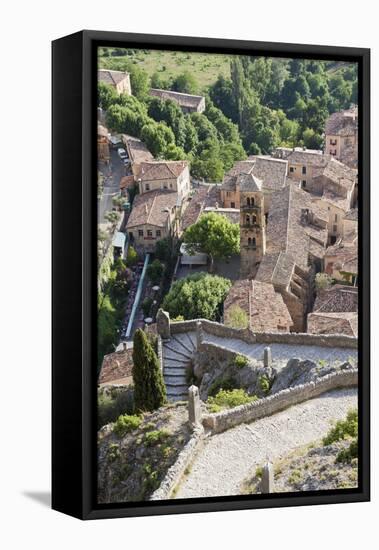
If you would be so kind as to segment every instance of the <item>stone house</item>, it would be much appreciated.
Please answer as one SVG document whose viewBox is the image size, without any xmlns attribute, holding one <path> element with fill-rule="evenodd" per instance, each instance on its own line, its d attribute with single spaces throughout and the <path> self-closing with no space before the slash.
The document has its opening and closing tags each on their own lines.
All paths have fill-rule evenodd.
<svg viewBox="0 0 379 550">
<path fill-rule="evenodd" d="M 314 273 L 322 269 L 323 261 L 327 243 L 327 217 L 324 211 L 314 202 L 309 194 L 299 188 L 298 184 L 293 182 L 273 195 L 266 228 L 266 253 L 263 257 L 257 272 L 256 280 L 274 285 L 275 290 L 281 294 L 293 321 L 293 330 L 302 333 L 305 329 L 305 317 L 311 306 L 313 295 Z"/>
<path fill-rule="evenodd" d="M 344 334 L 357 337 L 358 333 L 358 289 L 355 287 L 339 285 L 335 285 L 328 289 L 318 291 L 312 312 L 308 314 L 307 323 L 307 332 L 317 334 Z"/>
<path fill-rule="evenodd" d="M 344 219 L 348 211 L 355 205 L 357 192 L 357 171 L 346 166 L 335 159 L 330 159 L 324 167 L 317 168 L 314 172 L 311 192 L 317 197 L 321 207 L 323 206 L 327 208 L 329 217 L 328 225 L 329 239 L 329 244 L 334 244 L 338 238 L 343 236 Z"/>
<path fill-rule="evenodd" d="M 141 164 L 144 162 L 149 162 L 154 160 L 153 156 L 142 141 L 139 139 L 129 135 L 123 134 L 122 137 L 122 141 L 126 148 L 131 165 L 131 169 L 133 174 L 136 178 L 139 177 L 141 169 Z"/>
<path fill-rule="evenodd" d="M 291 148 L 279 147 L 273 151 L 272 156 L 275 158 L 286 160 L 288 163 L 288 176 L 292 179 L 298 182 L 302 189 L 310 191 L 312 187 L 312 181 L 315 169 L 324 166 L 331 157 L 324 155 L 322 151 L 303 148 L 299 147 L 295 148 Z"/>
<path fill-rule="evenodd" d="M 348 211 L 345 215 L 343 219 L 343 238 L 344 242 L 350 242 L 354 241 L 357 237 L 358 233 L 358 210 L 359 209 L 355 208 Z"/>
<path fill-rule="evenodd" d="M 109 145 L 108 132 L 106 128 L 102 125 L 98 123 L 97 130 L 97 149 L 98 161 L 104 162 L 108 163 L 110 158 L 110 152 Z"/>
<path fill-rule="evenodd" d="M 324 260 L 326 273 L 338 281 L 349 283 L 356 286 L 358 278 L 358 257 L 357 240 L 348 243 L 340 239 L 337 243 L 327 248 Z"/>
<path fill-rule="evenodd" d="M 156 190 L 137 195 L 134 200 L 133 205 L 126 227 L 130 243 L 138 249 L 144 252 L 154 252 L 155 248 L 156 242 L 170 236 L 176 237 L 178 233 L 178 219 L 180 215 L 181 207 L 181 202 L 177 193 L 164 190 Z"/>
<path fill-rule="evenodd" d="M 139 189 L 139 193 L 141 194 L 156 190 L 167 190 L 176 192 L 181 199 L 189 195 L 190 189 L 190 179 L 189 166 L 187 161 L 153 161 L 141 162 L 139 169 L 139 173 L 136 179 Z"/>
<path fill-rule="evenodd" d="M 130 78 L 129 73 L 121 71 L 112 70 L 104 69 L 98 69 L 98 81 L 106 84 L 112 86 L 116 90 L 119 95 L 124 93 L 131 96 L 131 89 Z"/>
<path fill-rule="evenodd" d="M 353 168 L 357 168 L 358 156 L 358 107 L 355 105 L 349 109 L 337 112 L 330 115 L 326 122 L 325 129 L 325 153 L 332 155 L 338 160 Z"/>
<path fill-rule="evenodd" d="M 231 288 L 224 302 L 224 320 L 225 324 L 230 324 L 234 309 L 239 308 L 246 313 L 248 319 L 249 327 L 253 332 L 289 332 L 293 324 L 291 317 L 281 295 L 275 291 L 274 286 L 270 284 L 253 280 L 243 279 L 235 282 Z"/>
<path fill-rule="evenodd" d="M 169 100 L 173 101 L 179 105 L 183 113 L 190 113 L 197 112 L 202 113 L 205 109 L 205 97 L 184 93 L 169 90 L 155 89 L 150 89 L 150 95 L 158 98 L 164 100 Z"/>
<path fill-rule="evenodd" d="M 221 188 L 221 202 L 223 207 L 228 208 L 240 208 L 240 180 L 245 178 L 245 176 L 250 174 L 262 181 L 262 190 L 265 199 L 264 202 L 265 214 L 267 214 L 271 203 L 271 197 L 273 193 L 280 190 L 286 185 L 287 169 L 287 161 L 263 156 L 251 156 L 248 160 L 236 162 L 234 166 L 225 175 Z"/>
</svg>

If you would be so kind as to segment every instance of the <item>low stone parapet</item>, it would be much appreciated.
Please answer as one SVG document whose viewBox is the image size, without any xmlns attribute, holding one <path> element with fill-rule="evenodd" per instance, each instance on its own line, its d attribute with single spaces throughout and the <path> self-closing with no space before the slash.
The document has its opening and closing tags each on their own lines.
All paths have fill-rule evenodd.
<svg viewBox="0 0 379 550">
<path fill-rule="evenodd" d="M 354 387 L 358 385 L 358 369 L 353 369 L 330 374 L 314 382 L 296 386 L 283 390 L 273 395 L 253 402 L 220 412 L 203 416 L 203 426 L 213 433 L 219 433 L 242 423 L 248 423 L 263 417 L 271 415 L 284 409 L 297 404 L 311 399 L 329 391 L 342 388 Z"/>
</svg>

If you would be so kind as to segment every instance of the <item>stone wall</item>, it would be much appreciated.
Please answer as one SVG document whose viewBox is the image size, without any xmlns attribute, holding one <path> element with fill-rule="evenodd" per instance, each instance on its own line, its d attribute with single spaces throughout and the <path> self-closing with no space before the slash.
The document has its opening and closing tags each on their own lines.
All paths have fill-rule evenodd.
<svg viewBox="0 0 379 550">
<path fill-rule="evenodd" d="M 221 432 L 240 424 L 254 421 L 260 418 L 271 415 L 284 409 L 320 395 L 331 390 L 341 388 L 353 387 L 358 385 L 358 369 L 347 371 L 340 371 L 326 376 L 316 382 L 312 382 L 283 390 L 271 396 L 256 401 L 251 403 L 218 413 L 208 415 L 203 417 L 203 425 L 213 433 Z"/>
<path fill-rule="evenodd" d="M 358 338 L 342 335 L 319 335 L 304 333 L 254 333 L 249 329 L 237 329 L 215 322 L 203 319 L 195 319 L 197 320 L 182 321 L 174 322 L 170 321 L 170 330 L 172 334 L 196 330 L 196 324 L 199 320 L 204 332 L 217 336 L 227 338 L 236 338 L 250 344 L 258 343 L 271 344 L 276 343 L 280 344 L 301 345 L 328 347 L 334 348 L 337 347 L 357 349 L 358 345 Z M 206 334 L 204 336 L 206 340 Z"/>
<path fill-rule="evenodd" d="M 195 428 L 191 437 L 178 456 L 176 461 L 169 469 L 159 488 L 151 495 L 149 500 L 162 500 L 169 499 L 182 477 L 186 469 L 192 462 L 196 454 L 200 448 L 203 442 L 204 428 L 201 426 Z"/>
</svg>

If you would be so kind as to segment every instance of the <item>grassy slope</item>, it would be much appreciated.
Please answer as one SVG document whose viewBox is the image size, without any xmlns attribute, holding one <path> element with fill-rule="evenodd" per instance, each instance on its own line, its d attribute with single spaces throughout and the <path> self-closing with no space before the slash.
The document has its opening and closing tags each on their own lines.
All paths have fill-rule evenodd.
<svg viewBox="0 0 379 550">
<path fill-rule="evenodd" d="M 106 68 L 115 60 L 136 60 L 138 65 L 146 71 L 150 76 L 156 71 L 160 73 L 163 78 L 173 77 L 186 71 L 193 73 L 202 89 L 210 85 L 215 82 L 219 74 L 226 76 L 230 76 L 230 56 L 221 54 L 214 54 L 194 53 L 154 50 L 149 50 L 148 54 L 142 51 L 132 56 L 100 57 L 100 68 Z M 163 66 L 167 69 L 162 70 Z"/>
</svg>

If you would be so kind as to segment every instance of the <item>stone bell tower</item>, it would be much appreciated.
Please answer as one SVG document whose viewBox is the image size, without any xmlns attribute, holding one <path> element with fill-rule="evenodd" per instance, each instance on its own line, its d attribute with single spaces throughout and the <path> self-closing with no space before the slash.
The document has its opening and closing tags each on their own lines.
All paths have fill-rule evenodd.
<svg viewBox="0 0 379 550">
<path fill-rule="evenodd" d="M 250 174 L 241 176 L 240 183 L 240 258 L 241 262 L 240 267 L 240 274 L 241 278 L 254 278 L 256 274 L 258 267 L 265 253 L 266 248 L 265 231 L 264 199 L 261 180 Z"/>
</svg>

